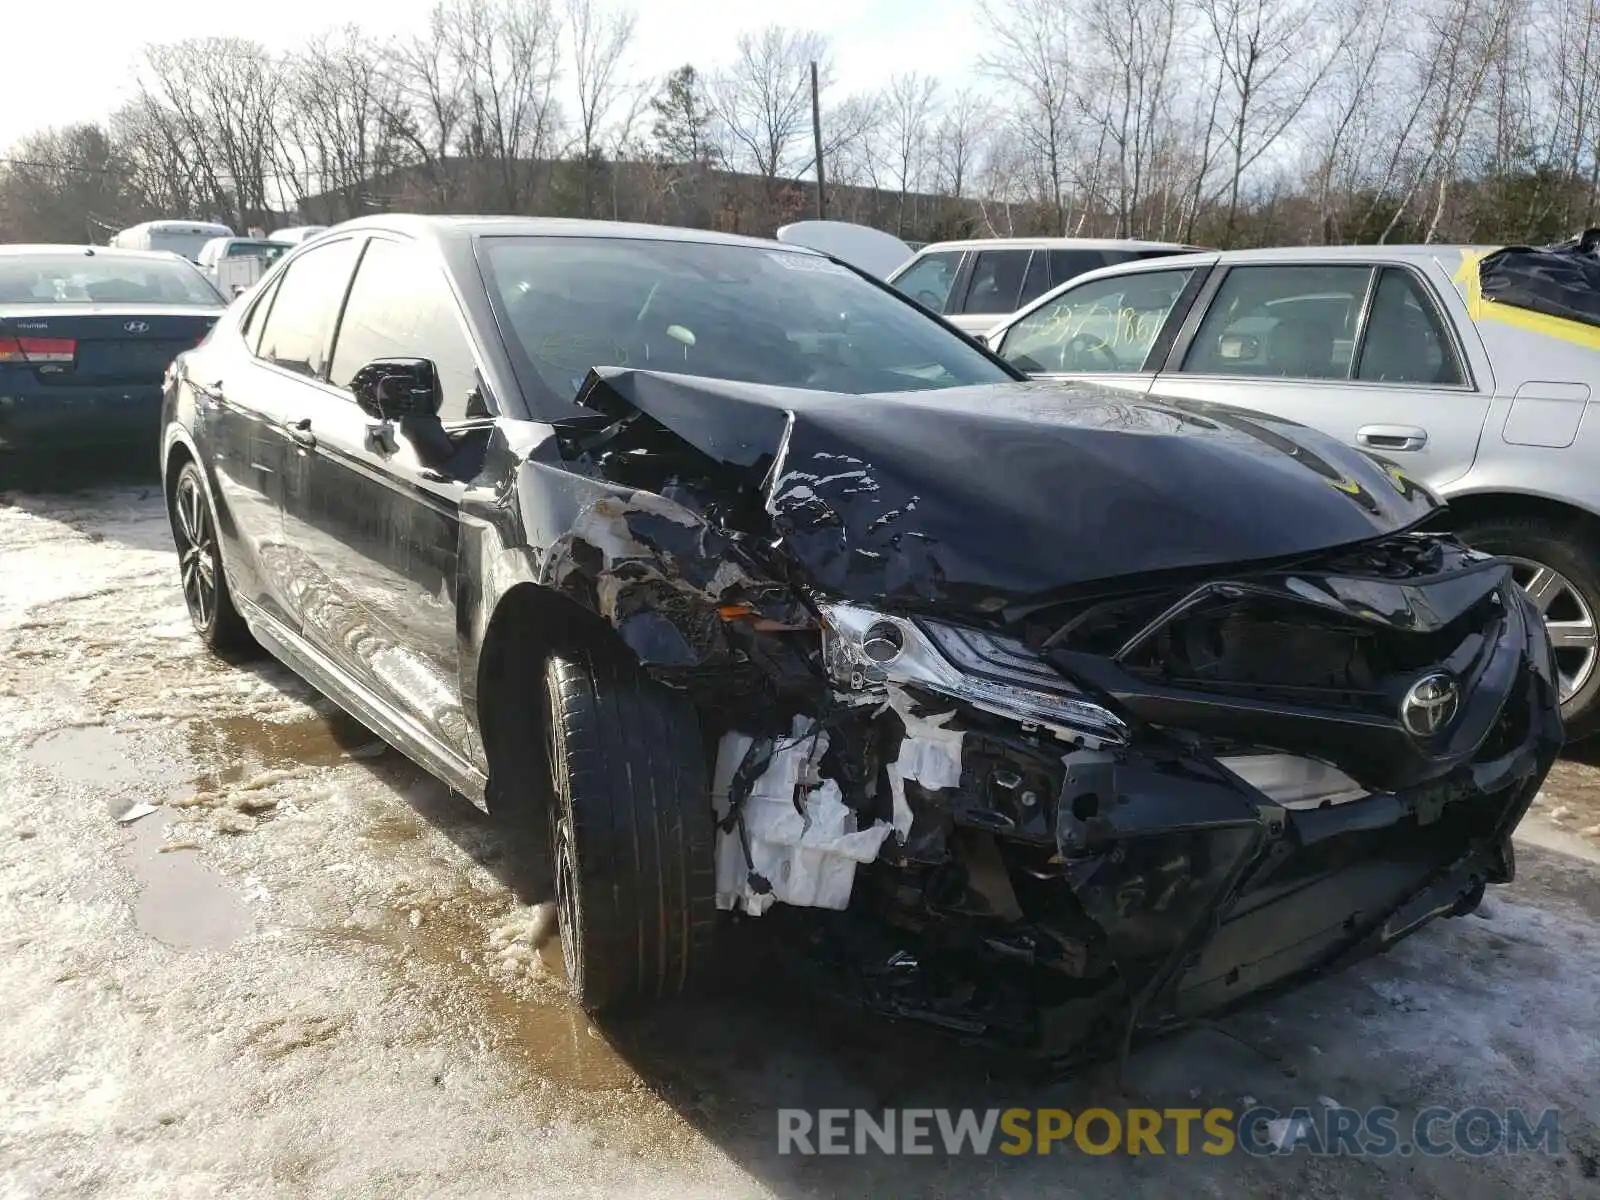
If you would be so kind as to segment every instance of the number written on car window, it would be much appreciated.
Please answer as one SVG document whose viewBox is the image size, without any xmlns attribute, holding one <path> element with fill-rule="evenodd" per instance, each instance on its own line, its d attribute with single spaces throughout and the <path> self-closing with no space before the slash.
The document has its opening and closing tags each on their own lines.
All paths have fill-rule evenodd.
<svg viewBox="0 0 1600 1200">
<path fill-rule="evenodd" d="M 1069 290 L 1016 322 L 1006 333 L 997 351 L 1016 368 L 1035 374 L 1141 371 L 1155 340 L 1192 275 L 1192 269 L 1176 269 L 1118 276 L 1089 282 Z"/>
</svg>

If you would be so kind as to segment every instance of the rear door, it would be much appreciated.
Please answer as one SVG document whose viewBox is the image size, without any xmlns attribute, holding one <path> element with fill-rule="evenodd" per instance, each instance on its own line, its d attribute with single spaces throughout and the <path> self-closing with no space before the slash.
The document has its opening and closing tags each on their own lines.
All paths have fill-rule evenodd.
<svg viewBox="0 0 1600 1200">
<path fill-rule="evenodd" d="M 317 587 L 305 593 L 301 616 L 303 633 L 348 674 L 435 737 L 470 757 L 473 743 L 460 705 L 456 613 L 460 501 L 477 461 L 489 424 L 473 350 L 460 309 L 441 266 L 415 244 L 378 235 L 368 241 L 338 324 L 337 339 L 324 381 L 303 393 L 294 422 L 312 442 L 301 451 L 300 470 L 286 496 L 285 515 L 289 538 L 309 551 L 308 570 L 318 571 Z M 427 465 L 397 424 L 373 419 L 358 407 L 348 388 L 358 369 L 376 358 L 429 358 L 435 365 L 445 398 L 440 416 L 447 436 L 464 448 L 461 458 Z"/>
<path fill-rule="evenodd" d="M 307 393 L 314 393 L 324 372 L 338 312 L 359 251 L 359 241 L 347 235 L 308 249 L 288 265 L 256 302 L 246 319 L 245 348 L 249 355 L 234 369 L 226 366 L 218 373 L 216 403 L 235 432 L 229 441 L 235 448 L 226 467 L 218 466 L 222 487 L 260 570 L 258 604 L 293 630 L 299 630 L 301 612 L 320 572 L 316 559 L 322 548 L 300 544 L 286 536 L 283 507 L 306 452 L 306 432 L 295 425 Z"/>
<path fill-rule="evenodd" d="M 188 381 L 195 398 L 196 439 L 206 450 L 216 488 L 221 532 L 233 551 L 229 556 L 229 585 L 236 598 L 247 602 L 282 622 L 287 619 L 283 571 L 281 499 L 285 453 L 284 440 L 274 428 L 279 419 L 265 405 L 272 389 L 253 377 L 258 371 L 256 351 L 275 294 L 275 284 L 250 301 L 241 318 L 238 336 L 215 340 L 189 361 Z"/>
<path fill-rule="evenodd" d="M 1236 264 L 1222 270 L 1213 290 L 1192 313 L 1155 383 L 1156 393 L 1237 405 L 1300 422 L 1398 462 L 1412 476 L 1437 489 L 1466 474 L 1475 459 L 1493 383 L 1477 380 L 1428 278 L 1405 261 L 1371 260 Z"/>
<path fill-rule="evenodd" d="M 947 319 L 968 333 L 981 333 L 1023 306 L 1025 285 L 1029 283 L 1030 268 L 1036 252 L 1026 248 L 1004 247 L 978 250 L 971 254 L 971 262 L 946 306 Z M 1049 289 L 1045 262 L 1040 251 L 1041 264 L 1034 271 L 1035 295 L 1041 295 Z"/>
<path fill-rule="evenodd" d="M 1013 366 L 1035 376 L 1092 381 L 1105 386 L 1142 393 L 1149 390 L 1156 377 L 1155 368 L 1200 289 L 1207 273 L 1205 263 L 1186 266 L 1126 272 L 1087 281 L 1066 290 L 1018 318 L 996 338 L 995 351 Z"/>
</svg>

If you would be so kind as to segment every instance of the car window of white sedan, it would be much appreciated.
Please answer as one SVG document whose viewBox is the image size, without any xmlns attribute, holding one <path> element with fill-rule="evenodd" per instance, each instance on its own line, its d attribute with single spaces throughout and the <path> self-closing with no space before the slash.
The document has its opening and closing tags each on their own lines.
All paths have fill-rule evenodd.
<svg viewBox="0 0 1600 1200">
<path fill-rule="evenodd" d="M 962 257 L 961 251 L 931 253 L 924 255 L 911 264 L 892 284 L 897 290 L 936 312 L 942 312 L 948 300 Z"/>
<path fill-rule="evenodd" d="M 1154 342 L 1193 273 L 1193 269 L 1174 269 L 1123 275 L 1092 281 L 1071 289 L 1018 320 L 1006 333 L 998 348 L 999 355 L 1016 368 L 1034 374 L 1141 371 Z"/>
<path fill-rule="evenodd" d="M 1182 363 L 1182 372 L 1199 374 L 1344 380 L 1350 377 L 1359 315 L 1374 271 L 1370 266 L 1287 265 L 1232 267 L 1214 298 Z"/>
</svg>

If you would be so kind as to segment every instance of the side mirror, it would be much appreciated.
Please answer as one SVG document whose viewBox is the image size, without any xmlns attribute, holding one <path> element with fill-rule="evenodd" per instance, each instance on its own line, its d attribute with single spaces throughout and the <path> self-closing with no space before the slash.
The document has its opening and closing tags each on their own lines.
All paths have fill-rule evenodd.
<svg viewBox="0 0 1600 1200">
<path fill-rule="evenodd" d="M 368 363 L 358 370 L 351 380 L 350 387 L 358 405 L 365 414 L 381 420 L 403 420 L 407 418 L 436 418 L 440 410 L 442 398 L 434 364 L 427 359 L 378 359 Z"/>
<path fill-rule="evenodd" d="M 971 335 L 978 343 L 987 347 L 990 346 L 989 337 L 987 333 L 975 333 Z"/>
</svg>

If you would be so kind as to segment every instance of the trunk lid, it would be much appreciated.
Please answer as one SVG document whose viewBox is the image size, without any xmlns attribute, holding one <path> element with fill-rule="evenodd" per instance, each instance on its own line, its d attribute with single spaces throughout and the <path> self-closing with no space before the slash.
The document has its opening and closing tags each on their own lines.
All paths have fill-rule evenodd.
<svg viewBox="0 0 1600 1200">
<path fill-rule="evenodd" d="M 159 382 L 172 359 L 201 342 L 221 315 L 221 309 L 175 305 L 46 305 L 0 305 L 0 372 L 27 371 L 44 387 L 144 384 Z"/>
</svg>

